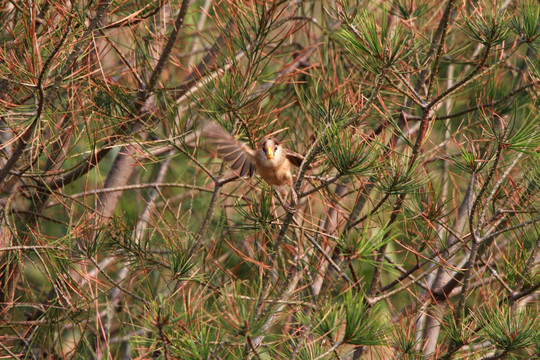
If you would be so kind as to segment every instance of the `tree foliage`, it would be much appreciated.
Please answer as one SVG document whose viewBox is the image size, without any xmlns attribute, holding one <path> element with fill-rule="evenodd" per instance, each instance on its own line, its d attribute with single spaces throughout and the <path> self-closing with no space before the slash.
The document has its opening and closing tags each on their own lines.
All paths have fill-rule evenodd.
<svg viewBox="0 0 540 360">
<path fill-rule="evenodd" d="M 397 0 L 387 1 L 211 1 L 54 1 L 3 2 L 0 48 L 0 354 L 7 358 L 322 359 L 397 358 L 531 358 L 539 353 L 538 307 L 539 185 L 540 4 L 536 1 Z M 216 121 L 237 138 L 254 148 L 269 133 L 306 158 L 294 175 L 299 202 L 291 212 L 277 192 L 259 178 L 241 178 L 222 162 L 200 133 L 204 121 Z"/>
</svg>

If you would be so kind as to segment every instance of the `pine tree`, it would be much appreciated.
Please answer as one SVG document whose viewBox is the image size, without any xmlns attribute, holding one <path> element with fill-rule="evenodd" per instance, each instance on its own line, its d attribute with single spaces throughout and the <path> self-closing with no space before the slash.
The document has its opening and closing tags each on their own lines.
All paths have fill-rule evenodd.
<svg viewBox="0 0 540 360">
<path fill-rule="evenodd" d="M 10 2 L 3 4 L 0 55 L 0 352 L 6 358 L 316 359 L 476 359 L 531 358 L 540 354 L 538 297 L 540 100 L 540 2 L 532 0 L 516 1 L 341 0 L 329 1 L 60 1 Z M 217 123 L 238 140 L 253 148 L 269 135 L 304 158 L 294 172 L 296 203 L 258 177 L 241 176 L 204 137 L 203 124 Z"/>
</svg>

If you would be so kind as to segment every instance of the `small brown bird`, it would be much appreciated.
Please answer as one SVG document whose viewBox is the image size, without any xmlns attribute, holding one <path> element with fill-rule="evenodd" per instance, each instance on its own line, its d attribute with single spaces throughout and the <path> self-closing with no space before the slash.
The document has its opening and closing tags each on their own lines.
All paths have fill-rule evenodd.
<svg viewBox="0 0 540 360">
<path fill-rule="evenodd" d="M 256 151 L 244 143 L 236 139 L 218 124 L 214 122 L 207 122 L 202 129 L 202 135 L 210 140 L 211 143 L 217 146 L 218 154 L 225 161 L 232 162 L 231 169 L 239 171 L 240 177 L 249 174 L 251 178 L 256 171 L 269 184 L 274 187 L 285 197 L 287 194 L 286 185 L 290 186 L 293 205 L 297 203 L 298 198 L 293 186 L 293 180 L 291 172 L 291 164 L 299 167 L 304 159 L 302 155 L 296 153 L 281 146 L 277 140 L 273 138 L 264 138 Z M 308 165 L 308 170 L 312 167 Z"/>
</svg>

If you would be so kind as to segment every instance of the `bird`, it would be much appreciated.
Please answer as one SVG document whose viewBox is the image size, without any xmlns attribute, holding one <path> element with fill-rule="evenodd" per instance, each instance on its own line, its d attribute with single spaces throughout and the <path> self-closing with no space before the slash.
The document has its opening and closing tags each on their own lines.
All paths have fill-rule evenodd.
<svg viewBox="0 0 540 360">
<path fill-rule="evenodd" d="M 282 146 L 278 140 L 272 137 L 266 137 L 258 144 L 257 149 L 253 149 L 245 143 L 236 139 L 220 125 L 213 121 L 208 121 L 203 125 L 201 133 L 204 138 L 217 147 L 218 155 L 225 161 L 231 163 L 230 167 L 234 170 L 238 171 L 240 176 L 248 175 L 252 178 L 257 172 L 263 180 L 277 190 L 285 199 L 287 196 L 287 185 L 290 189 L 292 202 L 291 205 L 296 205 L 298 201 L 298 195 L 294 188 L 291 170 L 291 165 L 298 167 L 302 164 L 305 157 Z M 311 169 L 311 165 L 307 165 L 306 169 Z"/>
</svg>

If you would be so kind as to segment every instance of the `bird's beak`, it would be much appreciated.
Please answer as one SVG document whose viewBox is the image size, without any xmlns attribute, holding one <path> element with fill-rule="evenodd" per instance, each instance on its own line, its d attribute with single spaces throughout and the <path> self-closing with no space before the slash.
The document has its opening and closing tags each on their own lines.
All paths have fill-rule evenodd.
<svg viewBox="0 0 540 360">
<path fill-rule="evenodd" d="M 267 159 L 273 159 L 274 157 L 274 153 L 272 148 L 270 147 L 268 147 L 267 150 Z"/>
</svg>

